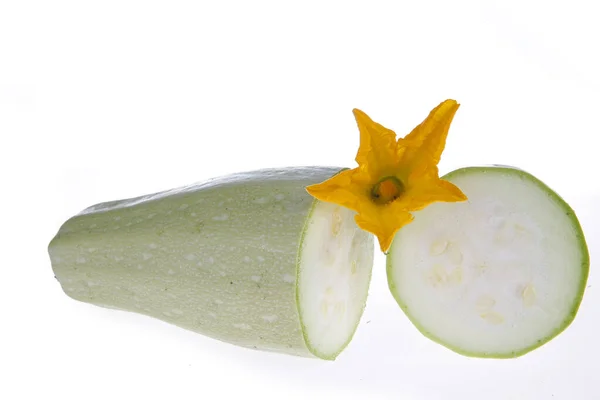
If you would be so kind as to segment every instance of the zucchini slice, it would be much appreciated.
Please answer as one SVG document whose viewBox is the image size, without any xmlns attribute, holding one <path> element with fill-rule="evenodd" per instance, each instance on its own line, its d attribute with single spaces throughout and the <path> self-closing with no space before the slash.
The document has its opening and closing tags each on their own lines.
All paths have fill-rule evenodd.
<svg viewBox="0 0 600 400">
<path fill-rule="evenodd" d="M 457 185 L 468 197 L 468 201 L 460 203 L 437 203 L 415 213 L 415 220 L 397 233 L 387 257 L 387 271 L 389 287 L 395 299 L 411 321 L 424 335 L 458 353 L 469 356 L 487 358 L 511 358 L 523 355 L 545 344 L 566 329 L 574 319 L 580 306 L 588 278 L 589 256 L 583 232 L 574 211 L 560 196 L 531 174 L 512 167 L 492 166 L 463 168 L 450 173 L 443 178 Z"/>
</svg>

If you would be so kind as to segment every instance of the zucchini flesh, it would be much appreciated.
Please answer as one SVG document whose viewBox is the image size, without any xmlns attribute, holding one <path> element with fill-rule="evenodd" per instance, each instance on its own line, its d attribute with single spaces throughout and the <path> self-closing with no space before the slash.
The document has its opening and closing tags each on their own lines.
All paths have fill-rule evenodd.
<svg viewBox="0 0 600 400">
<path fill-rule="evenodd" d="M 566 329 L 575 318 L 585 290 L 589 268 L 589 256 L 583 232 L 572 208 L 552 190 L 532 175 L 516 168 L 494 166 L 462 168 L 443 177 L 456 185 L 468 196 L 468 201 L 461 203 L 437 203 L 415 214 L 415 220 L 396 235 L 387 258 L 387 268 L 389 287 L 397 302 L 414 325 L 427 337 L 463 355 L 488 358 L 508 358 L 521 356 L 545 344 Z"/>
<path fill-rule="evenodd" d="M 305 167 L 260 170 L 229 175 L 186 187 L 131 199 L 103 203 L 90 207 L 66 221 L 51 242 L 48 249 L 53 270 L 65 293 L 74 299 L 99 306 L 144 314 L 215 339 L 245 347 L 302 356 L 335 359 L 351 340 L 362 315 L 370 282 L 373 259 L 373 237 L 356 226 L 353 212 L 312 198 L 305 190 L 305 186 L 328 179 L 341 168 Z"/>
</svg>

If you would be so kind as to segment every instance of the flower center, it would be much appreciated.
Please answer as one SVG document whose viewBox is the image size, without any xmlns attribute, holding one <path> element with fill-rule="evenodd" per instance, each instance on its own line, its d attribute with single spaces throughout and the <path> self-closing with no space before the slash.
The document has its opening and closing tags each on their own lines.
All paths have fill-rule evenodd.
<svg viewBox="0 0 600 400">
<path fill-rule="evenodd" d="M 386 204 L 393 201 L 399 197 L 404 190 L 404 186 L 400 180 L 393 176 L 389 176 L 382 179 L 374 185 L 371 191 L 371 196 L 374 201 L 379 204 Z"/>
</svg>

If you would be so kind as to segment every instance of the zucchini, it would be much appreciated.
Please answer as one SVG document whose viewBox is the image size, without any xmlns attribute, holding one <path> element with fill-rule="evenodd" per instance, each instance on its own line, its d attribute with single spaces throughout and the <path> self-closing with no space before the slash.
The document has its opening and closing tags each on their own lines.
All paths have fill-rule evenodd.
<svg viewBox="0 0 600 400">
<path fill-rule="evenodd" d="M 374 252 L 373 237 L 355 224 L 353 211 L 314 199 L 306 192 L 305 187 L 329 178 L 342 169 L 325 167 L 304 167 L 260 170 L 229 175 L 185 187 L 131 199 L 108 202 L 89 207 L 66 221 L 49 244 L 48 250 L 53 271 L 64 292 L 73 299 L 99 306 L 143 314 L 221 341 L 244 347 L 329 360 L 335 359 L 351 340 L 363 313 L 370 283 Z"/>
<path fill-rule="evenodd" d="M 584 294 L 589 270 L 589 255 L 584 234 L 574 211 L 559 195 L 531 174 L 513 167 L 493 166 L 462 168 L 442 177 L 456 185 L 468 196 L 468 201 L 460 203 L 437 203 L 415 213 L 415 220 L 397 233 L 387 257 L 387 271 L 389 287 L 398 304 L 411 321 L 424 335 L 458 353 L 468 356 L 486 358 L 514 358 L 525 354 L 545 344 L 565 330 L 575 318 Z"/>
</svg>

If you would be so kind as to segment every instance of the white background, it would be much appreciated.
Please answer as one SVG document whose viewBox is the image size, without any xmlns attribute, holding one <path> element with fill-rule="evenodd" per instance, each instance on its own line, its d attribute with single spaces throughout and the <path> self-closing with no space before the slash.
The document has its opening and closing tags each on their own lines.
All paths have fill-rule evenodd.
<svg viewBox="0 0 600 400">
<path fill-rule="evenodd" d="M 600 92 L 599 27 L 593 1 L 384 2 L 378 1 L 196 1 L 0 1 L 0 115 L 2 202 L 0 305 L 0 399 L 225 399 L 242 397 L 280 399 L 600 399 L 598 360 L 600 356 L 600 284 L 594 261 L 599 249 L 600 184 L 597 176 Z M 502 163 L 526 169 L 555 189 L 576 211 L 587 237 L 592 260 L 589 286 L 576 321 L 562 335 L 536 351 L 516 360 L 480 360 L 461 357 L 422 337 L 399 310 L 387 288 L 382 254 L 377 254 L 367 310 L 352 343 L 334 363 L 240 349 L 145 317 L 91 306 L 68 298 L 53 277 L 46 246 L 64 220 L 91 204 L 168 189 L 228 173 L 267 167 L 307 165 L 353 166 L 359 135 L 351 111 L 355 106 L 400 135 L 406 134 L 446 97 L 462 103 L 453 123 L 440 167 L 442 174 L 464 165 Z"/>
</svg>

